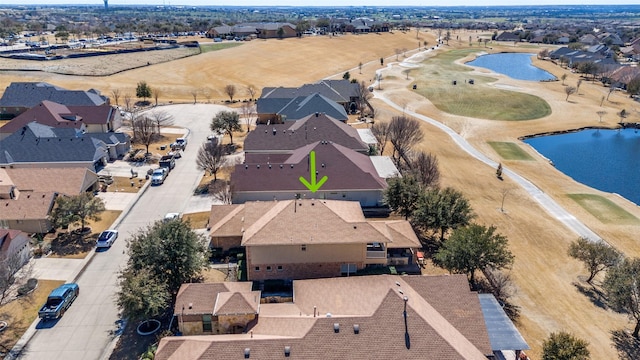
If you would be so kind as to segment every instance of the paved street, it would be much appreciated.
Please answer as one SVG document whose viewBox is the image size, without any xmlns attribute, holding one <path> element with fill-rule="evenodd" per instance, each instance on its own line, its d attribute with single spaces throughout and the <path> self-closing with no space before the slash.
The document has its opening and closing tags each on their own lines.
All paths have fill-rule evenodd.
<svg viewBox="0 0 640 360">
<path fill-rule="evenodd" d="M 188 146 L 162 186 L 150 186 L 144 190 L 133 206 L 126 212 L 133 199 L 126 200 L 113 198 L 106 201 L 111 205 L 125 210 L 118 224 L 114 225 L 120 232 L 120 236 L 111 249 L 91 254 L 84 270 L 76 280 L 80 287 L 80 295 L 62 318 L 56 322 L 42 323 L 38 321 L 34 322 L 19 344 L 24 346 L 24 341 L 32 336 L 20 355 L 19 359 L 74 360 L 107 359 L 115 345 L 115 334 L 120 319 L 114 296 L 117 289 L 117 272 L 126 265 L 125 242 L 127 237 L 157 220 L 161 219 L 167 212 L 184 212 L 189 208 L 208 208 L 207 199 L 201 198 L 191 201 L 193 192 L 203 174 L 195 165 L 196 154 L 199 147 L 210 133 L 209 122 L 218 111 L 228 108 L 217 105 L 172 105 L 161 109 L 174 116 L 176 125 L 189 129 Z M 43 275 L 67 279 L 82 268 L 82 261 L 69 260 L 65 263 L 43 263 L 40 270 L 50 266 L 50 272 L 59 271 L 59 273 Z"/>
</svg>

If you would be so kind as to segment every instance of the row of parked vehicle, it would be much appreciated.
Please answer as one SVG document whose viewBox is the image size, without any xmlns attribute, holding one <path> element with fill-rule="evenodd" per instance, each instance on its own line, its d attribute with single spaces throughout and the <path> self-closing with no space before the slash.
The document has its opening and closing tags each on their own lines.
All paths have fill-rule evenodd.
<svg viewBox="0 0 640 360">
<path fill-rule="evenodd" d="M 187 143 L 187 138 L 177 138 L 175 142 L 170 145 L 170 152 L 165 155 L 160 159 L 159 164 L 159 168 L 152 171 L 151 178 L 151 185 L 159 185 L 163 184 L 166 178 L 170 172 L 175 166 L 175 160 L 181 158 L 181 151 L 185 150 Z"/>
</svg>

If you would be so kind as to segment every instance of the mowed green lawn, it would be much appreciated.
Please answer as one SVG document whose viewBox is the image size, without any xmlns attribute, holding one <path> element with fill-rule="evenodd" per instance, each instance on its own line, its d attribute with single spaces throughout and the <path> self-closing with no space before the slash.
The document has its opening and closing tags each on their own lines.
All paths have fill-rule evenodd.
<svg viewBox="0 0 640 360">
<path fill-rule="evenodd" d="M 516 143 L 510 142 L 487 142 L 503 159 L 508 160 L 517 160 L 532 161 L 535 159 L 532 157 L 518 146 Z"/>
<path fill-rule="evenodd" d="M 225 49 L 234 47 L 239 46 L 243 44 L 242 42 L 232 42 L 220 43 L 216 43 L 210 42 L 212 43 L 200 43 L 200 48 L 202 52 L 203 53 Z"/>
<path fill-rule="evenodd" d="M 568 194 L 569 197 L 575 201 L 588 212 L 603 223 L 623 225 L 640 225 L 640 220 L 608 199 L 598 195 L 592 194 Z"/>
<path fill-rule="evenodd" d="M 416 78 L 417 92 L 429 99 L 439 110 L 456 115 L 485 119 L 513 121 L 529 120 L 545 117 L 551 113 L 551 109 L 548 103 L 539 97 L 523 93 L 496 88 L 489 85 L 497 79 L 485 76 L 471 75 L 472 68 L 465 66 L 454 64 L 455 61 L 471 53 L 481 51 L 480 47 L 471 49 L 448 51 L 428 60 L 423 63 L 423 68 L 417 71 L 412 71 L 411 75 Z M 470 84 L 468 80 L 473 78 L 474 84 Z M 451 84 L 455 80 L 457 85 Z"/>
</svg>

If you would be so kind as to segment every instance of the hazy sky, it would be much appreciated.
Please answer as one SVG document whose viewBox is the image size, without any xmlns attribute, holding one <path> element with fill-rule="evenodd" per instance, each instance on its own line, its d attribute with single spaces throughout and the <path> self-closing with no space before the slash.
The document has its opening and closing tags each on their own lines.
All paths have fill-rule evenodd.
<svg viewBox="0 0 640 360">
<path fill-rule="evenodd" d="M 114 5 L 134 4 L 157 5 L 180 5 L 213 6 L 225 5 L 230 6 L 271 6 L 275 5 L 286 6 L 402 6 L 406 5 L 413 6 L 454 6 L 517 5 L 577 5 L 600 4 L 615 5 L 613 4 L 628 5 L 640 4 L 638 0 L 448 0 L 444 1 L 440 0 L 324 0 L 320 1 L 316 0 L 109 0 L 109 4 Z M 45 4 L 49 5 L 56 4 L 90 4 L 103 5 L 102 0 L 0 0 L 0 4 L 13 4 L 28 5 Z"/>
</svg>

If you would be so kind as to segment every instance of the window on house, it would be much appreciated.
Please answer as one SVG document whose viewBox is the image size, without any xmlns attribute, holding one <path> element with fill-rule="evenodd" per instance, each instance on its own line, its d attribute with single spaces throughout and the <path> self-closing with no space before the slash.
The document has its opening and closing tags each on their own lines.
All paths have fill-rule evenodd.
<svg viewBox="0 0 640 360">
<path fill-rule="evenodd" d="M 260 271 L 260 267 L 258 266 L 256 266 L 255 269 L 255 271 Z"/>
<path fill-rule="evenodd" d="M 268 271 L 272 271 L 272 267 L 271 266 L 267 266 L 266 269 Z"/>
<path fill-rule="evenodd" d="M 212 330 L 212 315 L 209 315 L 207 314 L 202 316 L 203 330 L 203 332 L 211 332 Z"/>
<path fill-rule="evenodd" d="M 279 265 L 278 267 L 277 265 L 277 270 L 280 271 L 284 270 L 283 269 L 283 266 Z"/>
<path fill-rule="evenodd" d="M 306 245 L 304 244 L 302 245 L 301 246 L 301 251 L 306 251 L 307 249 Z"/>
</svg>

